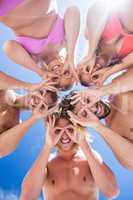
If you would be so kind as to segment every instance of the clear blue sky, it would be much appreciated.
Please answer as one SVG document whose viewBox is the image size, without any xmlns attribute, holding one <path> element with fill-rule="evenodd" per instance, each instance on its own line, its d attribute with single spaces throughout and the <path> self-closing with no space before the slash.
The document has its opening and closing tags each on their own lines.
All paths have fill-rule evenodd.
<svg viewBox="0 0 133 200">
<path fill-rule="evenodd" d="M 17 200 L 19 195 L 22 181 L 25 175 L 36 158 L 42 147 L 44 140 L 44 136 L 45 130 L 43 126 L 41 121 L 33 126 L 28 132 L 23 139 L 15 152 L 5 158 L 0 159 L 0 200 Z M 102 156 L 105 162 L 109 165 L 116 175 L 121 191 L 120 195 L 116 200 L 133 200 L 133 193 L 132 189 L 133 185 L 133 173 L 123 168 L 117 161 L 114 157 L 111 151 L 100 137 L 93 130 L 89 130 L 92 134 L 94 139 L 93 146 Z M 4 41 L 10 38 L 14 37 L 10 30 L 6 28 L 2 25 L 0 25 L 0 66 L 1 70 L 9 74 L 22 80 L 34 82 L 40 80 L 37 75 L 15 64 L 8 59 L 4 54 L 2 50 L 2 45 Z M 74 4 L 78 5 L 81 10 L 82 15 L 85 17 L 86 10 L 89 5 L 89 0 L 61 0 L 57 0 L 59 6 L 59 10 L 62 14 L 68 5 Z M 84 44 L 82 35 L 79 41 L 78 56 L 79 57 L 82 55 Z M 30 112 L 24 112 L 22 115 L 22 119 L 24 120 L 29 117 Z M 100 194 L 100 200 L 107 199 Z M 84 22 L 84 17 L 81 22 Z M 83 25 L 81 29 L 83 32 Z"/>
</svg>

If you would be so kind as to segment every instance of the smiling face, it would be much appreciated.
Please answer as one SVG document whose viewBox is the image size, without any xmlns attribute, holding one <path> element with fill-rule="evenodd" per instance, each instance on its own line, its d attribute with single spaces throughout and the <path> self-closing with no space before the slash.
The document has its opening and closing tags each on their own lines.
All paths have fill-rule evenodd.
<svg viewBox="0 0 133 200">
<path fill-rule="evenodd" d="M 61 90 L 65 90 L 64 91 L 69 89 L 73 86 L 74 82 L 75 81 L 72 73 L 69 68 L 66 68 L 66 66 L 64 70 L 64 66 L 63 61 L 59 60 L 60 59 L 56 59 L 52 61 L 48 64 L 49 69 L 48 70 L 49 72 L 55 75 L 55 77 L 51 78 L 53 82 L 55 82 L 55 86 Z M 46 78 L 50 78 L 48 74 L 48 77 Z"/>
<path fill-rule="evenodd" d="M 110 112 L 110 110 L 109 106 L 105 103 L 101 101 L 99 101 L 92 106 L 93 107 L 89 107 L 88 108 L 87 103 L 86 101 L 86 105 L 81 102 L 76 103 L 75 106 L 74 110 L 75 114 L 77 114 L 78 115 L 86 118 L 87 116 L 87 110 L 91 111 L 92 112 L 100 119 L 102 119 L 108 116 Z M 89 99 L 88 102 L 89 104 Z"/>
<path fill-rule="evenodd" d="M 74 130 L 75 132 L 73 125 L 69 122 L 70 121 L 64 118 L 59 118 L 56 123 L 55 129 L 54 130 L 55 134 L 60 134 L 58 133 L 62 132 L 62 134 L 60 139 L 57 145 L 57 148 L 61 151 L 66 151 L 64 152 L 72 151 L 75 147 L 76 146 L 77 146 L 70 138 L 68 135 L 68 133 L 73 133 L 74 135 Z"/>
<path fill-rule="evenodd" d="M 80 66 L 78 70 L 78 73 L 79 79 L 82 85 L 86 86 L 86 87 L 90 86 L 94 86 L 95 84 L 93 80 L 99 78 L 99 77 L 94 76 L 93 78 L 92 74 L 95 72 L 105 67 L 106 67 L 106 65 L 108 61 L 107 57 L 105 56 L 99 56 L 96 58 L 96 62 L 94 67 L 91 73 L 90 72 L 90 66 L 88 65 L 84 66 Z"/>
</svg>

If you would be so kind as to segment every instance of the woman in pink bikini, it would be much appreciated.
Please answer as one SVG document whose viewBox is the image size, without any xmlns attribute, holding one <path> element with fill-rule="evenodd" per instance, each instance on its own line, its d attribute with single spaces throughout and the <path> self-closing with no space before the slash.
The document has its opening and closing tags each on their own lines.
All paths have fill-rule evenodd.
<svg viewBox="0 0 133 200">
<path fill-rule="evenodd" d="M 89 86 L 91 82 L 99 86 L 101 86 L 106 79 L 111 75 L 117 72 L 132 66 L 133 64 L 133 24 L 132 20 L 133 16 L 132 10 L 133 6 L 133 0 L 125 0 L 124 7 L 120 6 L 121 10 L 113 11 L 109 10 L 109 8 L 101 3 L 96 2 L 93 7 L 89 9 L 87 17 L 86 38 L 89 42 L 89 48 L 87 54 L 79 66 L 79 78 L 82 84 Z M 107 61 L 103 64 L 105 67 L 99 70 L 94 67 L 97 62 L 97 55 L 98 57 L 102 54 L 106 57 L 111 57 L 113 60 L 117 58 L 118 63 L 111 65 L 107 68 Z M 104 13 L 102 12 L 104 8 Z M 101 63 L 102 56 L 100 60 Z M 95 13 L 95 15 L 92 14 Z M 101 52 L 104 51 L 104 53 Z"/>
<path fill-rule="evenodd" d="M 6 25 L 13 30 L 17 39 L 8 41 L 4 45 L 4 50 L 8 56 L 10 58 L 17 63 L 35 72 L 39 75 L 44 78 L 50 78 L 54 76 L 54 81 L 56 86 L 60 89 L 64 90 L 68 88 L 74 84 L 76 74 L 75 69 L 74 61 L 76 42 L 78 37 L 80 24 L 80 17 L 79 10 L 75 7 L 69 7 L 65 13 L 64 18 L 60 17 L 56 10 L 53 6 L 54 0 L 40 0 L 42 1 L 31 0 L 27 1 L 23 0 L 13 0 L 11 5 L 8 0 L 5 0 L 0 2 L 0 20 Z M 63 48 L 66 48 L 66 55 L 63 61 L 60 57 L 60 53 Z M 42 63 L 39 68 L 38 63 Z M 48 67 L 49 64 L 51 66 L 52 61 L 52 67 Z"/>
</svg>

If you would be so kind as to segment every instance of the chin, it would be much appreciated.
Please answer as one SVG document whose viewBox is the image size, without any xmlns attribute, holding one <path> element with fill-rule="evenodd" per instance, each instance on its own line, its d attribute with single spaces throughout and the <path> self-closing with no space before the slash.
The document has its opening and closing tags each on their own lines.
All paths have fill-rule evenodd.
<svg viewBox="0 0 133 200">
<path fill-rule="evenodd" d="M 75 143 L 71 142 L 67 144 L 62 144 L 61 142 L 58 146 L 61 151 L 65 151 L 66 152 L 72 150 L 74 146 L 74 144 Z"/>
</svg>

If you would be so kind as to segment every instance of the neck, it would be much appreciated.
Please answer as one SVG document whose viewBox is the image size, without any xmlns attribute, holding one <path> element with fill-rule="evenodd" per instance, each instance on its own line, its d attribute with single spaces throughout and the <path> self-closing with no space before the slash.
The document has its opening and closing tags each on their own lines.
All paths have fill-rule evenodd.
<svg viewBox="0 0 133 200">
<path fill-rule="evenodd" d="M 59 157 L 64 160 L 67 160 L 68 161 L 73 159 L 76 154 L 78 150 L 79 149 L 75 147 L 73 150 L 65 151 L 59 150 L 58 153 Z"/>
</svg>

